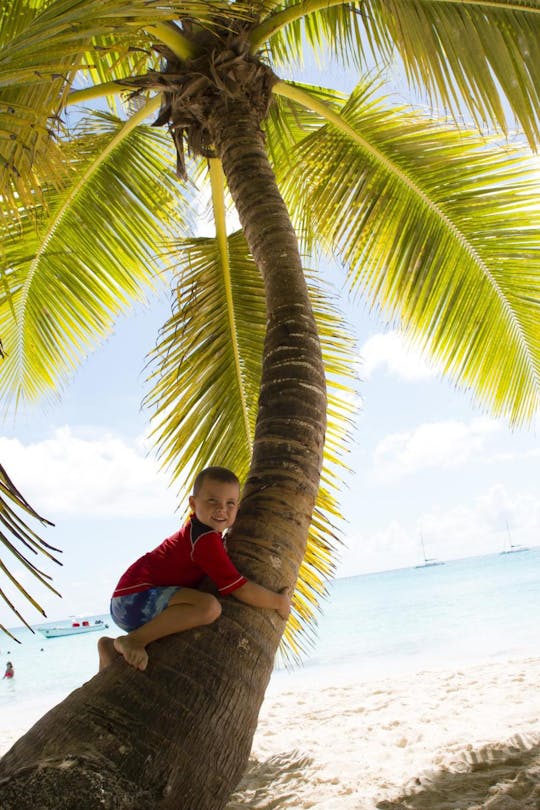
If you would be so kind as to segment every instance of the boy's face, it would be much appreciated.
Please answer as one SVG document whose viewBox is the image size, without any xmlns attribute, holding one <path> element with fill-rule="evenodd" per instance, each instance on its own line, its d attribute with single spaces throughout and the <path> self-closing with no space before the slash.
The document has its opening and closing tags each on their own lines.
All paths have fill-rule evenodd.
<svg viewBox="0 0 540 810">
<path fill-rule="evenodd" d="M 237 514 L 240 496 L 240 490 L 238 484 L 218 481 L 205 477 L 197 496 L 192 495 L 189 499 L 190 507 L 200 521 L 216 531 L 223 532 L 233 524 Z"/>
</svg>

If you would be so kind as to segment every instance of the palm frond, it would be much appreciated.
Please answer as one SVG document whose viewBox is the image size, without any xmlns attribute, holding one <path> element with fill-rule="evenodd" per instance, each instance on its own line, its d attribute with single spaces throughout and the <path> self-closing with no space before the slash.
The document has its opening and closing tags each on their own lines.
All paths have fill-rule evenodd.
<svg viewBox="0 0 540 810">
<path fill-rule="evenodd" d="M 0 541 L 15 558 L 18 564 L 22 565 L 42 584 L 59 596 L 61 595 L 50 584 L 51 577 L 39 569 L 26 555 L 29 551 L 35 555 L 40 554 L 60 565 L 59 560 L 50 552 L 60 552 L 40 538 L 19 516 L 14 506 L 43 525 L 54 525 L 34 510 L 16 487 L 4 468 L 0 464 L 0 525 Z M 26 600 L 45 617 L 43 608 L 11 573 L 8 567 L 0 560 L 0 569 L 4 575 Z M 32 629 L 2 588 L 0 592 L 0 597 L 20 621 L 30 629 Z M 0 625 L 2 630 L 14 640 L 19 641 L 9 630 Z M 25 553 L 19 549 L 22 545 Z"/>
<path fill-rule="evenodd" d="M 250 17 L 249 3 L 209 3 L 204 0 L 179 0 L 161 6 L 142 0 L 59 0 L 28 2 L 24 0 L 6 0 L 0 12 L 0 110 L 2 121 L 0 128 L 0 197 L 3 203 L 2 209 L 11 218 L 17 218 L 21 209 L 33 204 L 44 183 L 59 188 L 65 179 L 58 140 L 66 137 L 65 125 L 60 117 L 70 90 L 122 80 L 158 67 L 160 57 L 152 47 L 164 22 L 185 18 L 198 18 L 201 25 L 223 25 L 224 15 L 232 22 Z M 122 106 L 117 96 L 110 93 L 105 97 L 112 112 L 120 114 Z"/>
<path fill-rule="evenodd" d="M 29 87 L 23 91 L 15 87 L 2 90 L 0 97 L 0 220 L 17 220 L 23 209 L 33 206 L 45 177 L 49 186 L 59 189 L 66 180 L 67 175 L 59 140 L 63 130 L 62 124 L 58 119 L 55 123 L 49 120 L 51 112 L 49 100 L 50 86 L 38 85 Z M 57 97 L 61 95 L 62 81 L 56 80 L 50 83 Z"/>
<path fill-rule="evenodd" d="M 365 34 L 364 16 L 366 4 L 353 0 L 349 2 L 303 0 L 297 3 L 284 2 L 269 9 L 251 35 L 252 47 L 256 50 L 266 44 L 273 62 L 278 66 L 289 64 L 303 64 L 307 45 L 316 60 L 322 65 L 328 58 L 338 58 L 344 66 L 367 67 L 372 58 Z"/>
<path fill-rule="evenodd" d="M 458 120 L 463 115 L 471 116 L 476 125 L 500 128 L 506 133 L 515 125 L 510 116 L 515 116 L 532 146 L 538 145 L 540 138 L 540 7 L 537 1 L 508 3 L 503 0 L 496 0 L 461 3 L 412 0 L 405 4 L 398 0 L 376 1 L 364 17 L 369 37 L 387 54 L 397 50 L 408 79 L 416 88 L 427 92 L 429 103 L 447 107 Z M 509 121 L 507 106 L 511 109 Z"/>
<path fill-rule="evenodd" d="M 175 12 L 170 3 L 167 7 L 150 6 L 143 0 L 88 0 L 84 4 L 74 0 L 53 0 L 48 3 L 28 3 L 23 0 L 7 0 L 3 7 L 5 12 L 0 19 L 0 87 L 27 82 L 34 84 L 50 81 L 56 75 L 68 81 L 72 71 L 79 68 L 83 54 L 87 53 L 93 42 L 101 44 L 103 38 L 119 36 L 121 43 L 127 32 L 136 31 L 153 22 L 175 18 Z M 175 4 L 180 8 L 184 7 L 186 12 L 201 9 L 204 3 L 190 2 Z"/>
<path fill-rule="evenodd" d="M 136 118 L 126 123 L 104 113 L 86 119 L 73 141 L 63 145 L 71 170 L 69 181 L 59 193 L 53 189 L 46 194 L 46 208 L 36 203 L 34 210 L 24 212 L 20 223 L 5 225 L 2 235 L 2 287 L 0 291 L 0 327 L 6 358 L 0 369 L 0 378 L 3 398 L 35 398 L 61 385 L 89 350 L 95 347 L 111 329 L 114 317 L 158 284 L 160 268 L 155 251 L 172 235 L 184 232 L 187 197 L 170 170 L 173 159 L 171 145 L 166 135 L 146 125 L 135 126 Z"/>
<path fill-rule="evenodd" d="M 450 0 L 412 0 L 404 4 L 401 0 L 340 3 L 305 0 L 297 3 L 287 3 L 270 13 L 252 33 L 254 47 L 260 47 L 266 39 L 273 59 L 278 65 L 288 62 L 301 62 L 306 43 L 312 46 L 316 59 L 322 54 L 329 55 L 347 68 L 351 63 L 362 69 L 377 67 L 380 72 L 399 59 L 408 81 L 415 89 L 425 95 L 429 104 L 449 110 L 458 121 L 464 116 L 480 127 L 493 127 L 509 132 L 514 126 L 513 115 L 533 147 L 539 144 L 540 136 L 540 10 L 537 1 L 508 3 L 504 0 L 455 3 Z"/>
<path fill-rule="evenodd" d="M 58 139 L 66 137 L 65 127 L 60 117 L 69 89 L 80 73 L 82 79 L 99 82 L 104 76 L 109 80 L 123 77 L 140 66 L 142 42 L 150 43 L 149 37 L 137 29 L 136 24 L 171 15 L 170 11 L 145 9 L 146 3 L 121 1 L 80 3 L 75 0 L 55 0 L 29 3 L 24 0 L 7 0 L 0 15 L 0 107 L 2 123 L 0 127 L 0 196 L 3 210 L 10 218 L 16 218 L 22 209 L 34 205 L 43 183 L 59 189 L 66 178 Z"/>
<path fill-rule="evenodd" d="M 246 475 L 250 459 L 258 396 L 262 337 L 252 324 L 264 321 L 264 298 L 260 297 L 261 288 L 257 273 L 241 235 L 235 234 L 227 239 L 230 274 L 234 305 L 232 313 L 225 291 L 228 280 L 224 278 L 222 256 L 217 238 L 186 239 L 177 243 L 178 276 L 174 311 L 162 330 L 159 343 L 151 358 L 153 372 L 150 378 L 152 389 L 145 402 L 148 406 L 156 409 L 156 426 L 154 432 L 162 462 L 183 490 L 191 482 L 192 472 L 209 465 L 218 463 L 234 468 L 241 477 Z M 233 348 L 235 341 L 240 348 L 240 368 Z M 231 340 L 231 328 L 236 332 Z M 242 382 L 242 392 L 239 386 L 239 376 Z"/>
<path fill-rule="evenodd" d="M 540 387 L 540 331 L 537 326 L 540 306 L 540 213 L 538 205 L 540 178 L 530 157 L 469 132 L 460 131 L 374 101 L 369 88 L 361 87 L 352 95 L 339 118 L 329 113 L 333 123 L 308 136 L 296 149 L 297 164 L 282 181 L 285 196 L 304 222 L 308 218 L 326 249 L 336 250 L 349 269 L 352 286 L 363 287 L 370 299 L 403 324 L 460 385 L 472 388 L 480 401 L 498 415 L 506 415 L 515 423 L 530 420 L 538 407 Z"/>
<path fill-rule="evenodd" d="M 56 73 L 68 81 L 70 70 L 92 68 L 81 60 L 84 55 L 89 55 L 92 60 L 99 57 L 96 50 L 116 51 L 125 67 L 137 55 L 125 53 L 129 38 L 133 33 L 133 47 L 137 48 L 142 43 L 151 41 L 152 35 L 142 35 L 140 31 L 152 28 L 162 22 L 196 18 L 200 25 L 220 26 L 238 19 L 250 19 L 252 14 L 247 3 L 231 3 L 202 0 L 175 0 L 162 4 L 150 3 L 146 0 L 87 0 L 83 3 L 78 0 L 58 0 L 30 3 L 25 0 L 5 0 L 0 17 L 0 87 L 17 83 L 50 81 Z"/>
<path fill-rule="evenodd" d="M 262 125 L 265 133 L 265 144 L 270 159 L 274 166 L 281 167 L 286 174 L 285 166 L 291 158 L 291 154 L 296 144 L 321 125 L 324 121 L 320 114 L 313 110 L 300 106 L 292 100 L 280 95 L 274 95 L 270 106 L 268 115 Z M 345 96 L 340 92 L 323 88 L 298 83 L 297 86 L 305 88 L 313 97 L 318 98 L 321 103 L 337 111 L 341 108 L 345 100 Z"/>
<path fill-rule="evenodd" d="M 218 464 L 233 468 L 242 480 L 246 476 L 250 465 L 261 372 L 261 363 L 266 323 L 263 283 L 247 247 L 243 234 L 239 232 L 228 236 L 227 248 L 232 298 L 226 295 L 222 250 L 216 238 L 185 239 L 178 244 L 179 272 L 175 310 L 161 332 L 161 339 L 151 359 L 151 390 L 145 404 L 156 412 L 154 434 L 161 460 L 179 486 L 181 499 L 185 500 L 194 473 L 205 466 Z M 329 410 L 323 482 L 309 538 L 307 554 L 301 568 L 290 621 L 286 632 L 284 658 L 296 658 L 312 639 L 314 616 L 327 581 L 334 569 L 335 549 L 339 542 L 334 525 L 340 518 L 335 496 L 338 485 L 338 471 L 342 468 L 352 406 L 349 383 L 354 365 L 352 345 L 329 297 L 316 287 L 314 275 L 310 274 L 311 297 L 319 329 L 329 385 Z M 237 344 L 238 356 L 232 349 Z"/>
<path fill-rule="evenodd" d="M 93 38 L 89 49 L 81 59 L 75 86 L 85 86 L 120 80 L 144 74 L 149 70 L 158 70 L 161 56 L 151 47 L 155 39 L 148 33 L 141 29 L 118 34 L 105 34 Z"/>
</svg>

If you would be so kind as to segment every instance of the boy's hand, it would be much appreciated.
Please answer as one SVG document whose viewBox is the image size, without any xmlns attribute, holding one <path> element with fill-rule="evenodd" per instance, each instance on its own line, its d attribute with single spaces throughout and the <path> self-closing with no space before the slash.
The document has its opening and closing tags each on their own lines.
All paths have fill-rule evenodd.
<svg viewBox="0 0 540 810">
<path fill-rule="evenodd" d="M 279 604 L 276 609 L 279 615 L 283 620 L 287 620 L 289 616 L 291 607 L 291 599 L 290 588 L 287 586 L 280 590 L 278 594 Z"/>
</svg>

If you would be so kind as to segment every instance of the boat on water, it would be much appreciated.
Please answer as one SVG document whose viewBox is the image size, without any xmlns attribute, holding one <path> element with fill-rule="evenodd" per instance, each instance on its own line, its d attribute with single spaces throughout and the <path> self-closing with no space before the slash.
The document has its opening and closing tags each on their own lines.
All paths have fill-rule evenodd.
<svg viewBox="0 0 540 810">
<path fill-rule="evenodd" d="M 425 547 L 423 537 L 421 534 L 420 539 L 422 549 L 423 563 L 416 565 L 415 568 L 420 569 L 437 566 L 444 565 L 444 561 L 438 560 L 435 558 L 431 558 L 426 556 Z"/>
<path fill-rule="evenodd" d="M 66 624 L 48 627 L 41 627 L 36 629 L 46 638 L 62 637 L 65 636 L 91 632 L 105 629 L 109 626 L 101 620 L 97 620 L 92 623 L 88 620 L 74 621 L 69 625 Z"/>
<path fill-rule="evenodd" d="M 512 541 L 512 537 L 509 525 L 507 520 L 506 522 L 507 535 L 507 539 L 504 549 L 499 553 L 502 555 L 512 554 L 516 553 L 529 551 L 529 548 L 520 544 L 514 544 Z"/>
</svg>

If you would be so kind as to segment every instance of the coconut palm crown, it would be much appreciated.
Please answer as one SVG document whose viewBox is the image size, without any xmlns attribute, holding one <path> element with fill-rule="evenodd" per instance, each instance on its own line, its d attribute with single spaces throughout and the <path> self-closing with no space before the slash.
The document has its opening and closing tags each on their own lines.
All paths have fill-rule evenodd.
<svg viewBox="0 0 540 810">
<path fill-rule="evenodd" d="M 6 0 L 0 13 L 0 335 L 5 355 L 0 364 L 0 392 L 6 408 L 58 392 L 88 354 L 110 333 L 117 317 L 164 285 L 172 287 L 173 306 L 152 353 L 147 403 L 153 414 L 156 449 L 183 496 L 195 470 L 210 464 L 226 464 L 247 480 L 231 547 L 247 574 L 274 588 L 298 581 L 289 625 L 290 650 L 296 655 L 334 562 L 337 489 L 350 429 L 354 350 L 322 273 L 304 268 L 337 258 L 345 285 L 395 321 L 462 387 L 471 390 L 483 407 L 519 426 L 537 414 L 540 387 L 539 174 L 535 151 L 540 140 L 540 4 L 536 1 L 357 0 L 188 0 Z M 148 683 L 113 664 L 40 722 L 8 755 L 0 772 L 31 807 L 46 806 L 42 757 L 56 780 L 69 780 L 65 749 L 84 775 L 100 767 L 99 796 L 113 790 L 110 807 L 174 807 L 179 790 L 190 810 L 221 809 L 245 767 L 258 712 L 283 627 L 228 600 L 216 629 L 158 642 Z M 350 94 L 289 79 L 305 52 L 359 74 Z M 425 103 L 422 111 L 396 105 L 385 95 L 384 70 L 397 64 Z M 215 228 L 209 237 L 197 230 L 199 191 L 207 188 Z M 212 677 L 216 703 L 196 691 Z M 189 706 L 205 706 L 199 723 L 192 722 Z M 136 729 L 119 746 L 117 728 Z M 241 227 L 231 228 L 227 214 L 234 207 Z M 204 748 L 206 756 L 194 765 L 190 752 Z M 158 739 L 164 763 L 153 756 L 153 739 Z M 50 793 L 56 797 L 67 783 L 54 781 Z M 128 785 L 119 799 L 119 772 Z M 235 748 L 228 745 L 233 716 Z"/>
</svg>

